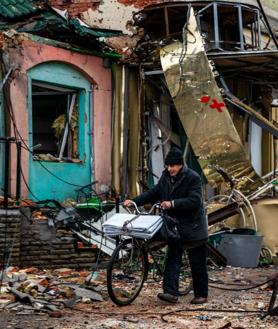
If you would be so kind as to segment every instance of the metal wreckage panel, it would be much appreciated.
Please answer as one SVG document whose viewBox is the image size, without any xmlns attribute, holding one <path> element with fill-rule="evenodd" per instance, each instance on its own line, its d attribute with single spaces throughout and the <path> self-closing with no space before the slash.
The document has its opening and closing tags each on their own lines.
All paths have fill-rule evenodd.
<svg viewBox="0 0 278 329">
<path fill-rule="evenodd" d="M 224 179 L 215 170 L 216 166 L 223 168 L 225 172 L 237 178 L 237 187 L 247 194 L 259 187 L 262 183 L 252 166 L 227 108 L 226 107 L 214 77 L 213 68 L 207 58 L 202 40 L 192 8 L 190 16 L 185 34 L 183 43 L 177 42 L 168 45 L 161 49 L 160 55 L 162 66 L 167 84 L 177 110 L 179 116 L 190 142 L 194 152 L 210 184 L 215 186 Z"/>
</svg>

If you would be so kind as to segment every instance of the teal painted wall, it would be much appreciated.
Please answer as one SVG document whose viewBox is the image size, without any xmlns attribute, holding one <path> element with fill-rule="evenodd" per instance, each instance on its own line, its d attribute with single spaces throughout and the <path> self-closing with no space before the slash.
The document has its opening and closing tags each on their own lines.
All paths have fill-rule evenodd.
<svg viewBox="0 0 278 329">
<path fill-rule="evenodd" d="M 32 80 L 54 84 L 58 86 L 70 87 L 78 90 L 79 110 L 79 132 L 78 136 L 79 148 L 79 158 L 83 161 L 80 163 L 58 162 L 40 161 L 34 160 L 30 154 L 29 175 L 29 197 L 33 200 L 35 196 L 38 200 L 44 199 L 54 199 L 62 201 L 68 198 L 75 198 L 76 194 L 75 189 L 78 187 L 67 184 L 64 181 L 74 185 L 82 186 L 90 183 L 91 179 L 91 174 L 90 161 L 91 157 L 90 146 L 90 91 L 91 85 L 79 72 L 72 67 L 67 65 L 55 62 L 49 62 L 39 65 L 28 71 L 28 105 L 30 146 L 32 149 Z"/>
</svg>

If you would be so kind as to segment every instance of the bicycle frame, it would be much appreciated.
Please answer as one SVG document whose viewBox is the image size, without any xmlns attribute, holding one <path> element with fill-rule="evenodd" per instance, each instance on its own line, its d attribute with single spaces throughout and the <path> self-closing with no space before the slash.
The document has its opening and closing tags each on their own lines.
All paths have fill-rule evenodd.
<svg viewBox="0 0 278 329">
<path fill-rule="evenodd" d="M 147 279 L 149 272 L 150 256 L 154 267 L 153 278 L 157 282 L 156 276 L 161 277 L 163 276 L 165 262 L 167 255 L 167 250 L 163 252 L 163 256 L 162 263 L 155 253 L 155 250 L 162 250 L 167 244 L 166 242 L 154 240 L 155 239 L 143 239 L 136 237 L 129 236 L 123 231 L 123 235 L 118 237 L 118 239 L 122 238 L 112 255 L 107 267 L 107 288 L 109 296 L 114 303 L 120 306 L 128 305 L 137 298 L 142 288 L 144 283 Z M 183 289 L 180 295 L 185 295 L 190 291 L 192 286 L 191 281 L 186 274 L 188 272 L 186 263 L 186 269 L 183 274 Z M 153 205 L 149 212 L 141 212 L 135 203 L 132 203 L 137 215 L 150 215 L 156 208 L 160 208 L 158 204 Z M 132 220 L 132 219 L 125 222 L 123 226 L 128 225 Z"/>
</svg>

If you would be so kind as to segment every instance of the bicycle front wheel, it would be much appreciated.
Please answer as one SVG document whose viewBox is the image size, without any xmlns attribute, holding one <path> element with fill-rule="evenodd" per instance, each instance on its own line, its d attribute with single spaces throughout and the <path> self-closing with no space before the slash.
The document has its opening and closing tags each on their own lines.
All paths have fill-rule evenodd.
<svg viewBox="0 0 278 329">
<path fill-rule="evenodd" d="M 128 305 L 137 297 L 141 290 L 144 282 L 146 280 L 148 272 L 148 259 L 146 250 L 142 244 L 135 239 L 127 239 L 119 244 L 114 251 L 108 264 L 107 271 L 107 287 L 109 296 L 114 303 L 120 306 Z"/>
</svg>

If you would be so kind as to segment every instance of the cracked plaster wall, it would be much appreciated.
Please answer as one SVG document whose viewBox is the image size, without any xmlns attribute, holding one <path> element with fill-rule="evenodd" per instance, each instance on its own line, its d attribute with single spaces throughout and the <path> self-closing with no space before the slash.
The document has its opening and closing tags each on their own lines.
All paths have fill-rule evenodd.
<svg viewBox="0 0 278 329">
<path fill-rule="evenodd" d="M 123 33 L 131 35 L 134 31 L 134 27 L 132 28 L 131 24 L 127 23 L 132 21 L 133 14 L 143 9 L 148 6 L 168 3 L 183 2 L 188 3 L 201 2 L 195 0 L 191 1 L 187 0 L 180 1 L 176 0 L 169 1 L 163 0 L 48 0 L 48 3 L 52 6 L 63 10 L 67 10 L 70 16 L 75 16 L 79 17 L 90 26 L 95 28 L 119 30 L 123 31 Z M 274 19 L 278 20 L 277 9 L 278 11 L 278 0 L 262 0 L 262 3 L 267 15 Z M 226 2 L 235 3 L 241 3 L 258 6 L 257 1 L 255 0 L 241 0 L 237 1 L 231 0 L 226 0 Z M 212 2 L 208 0 L 205 0 L 202 2 Z"/>
<path fill-rule="evenodd" d="M 134 12 L 139 10 L 133 5 L 129 5 L 127 6 L 118 2 L 117 0 L 111 0 L 109 1 L 105 1 L 99 6 L 97 10 L 90 9 L 82 14 L 82 19 L 89 25 L 93 27 L 97 27 L 105 29 L 120 30 L 127 34 L 133 34 L 133 31 L 131 27 L 127 22 L 132 20 L 132 16 Z"/>
<path fill-rule="evenodd" d="M 31 41 L 15 37 L 6 41 L 4 48 L 4 53 L 3 57 L 7 68 L 13 67 L 17 69 L 13 78 L 11 85 L 12 104 L 18 129 L 22 137 L 27 143 L 29 142 L 28 125 L 27 74 L 29 69 L 44 62 L 55 61 L 60 61 L 73 66 L 78 70 L 94 85 L 94 93 L 93 102 L 94 116 L 93 120 L 94 124 L 93 134 L 94 148 L 94 162 L 95 178 L 102 184 L 110 186 L 111 168 L 111 115 L 112 99 L 111 92 L 112 88 L 111 83 L 111 70 L 103 67 L 102 58 L 77 53 L 60 48 Z M 29 166 L 29 154 L 24 148 L 22 151 L 22 169 L 25 175 L 26 180 L 28 181 Z M 16 166 L 16 162 L 12 160 L 11 167 L 11 180 L 12 194 L 15 194 Z M 22 183 L 22 197 L 28 197 L 28 191 L 26 186 Z M 16 158 L 14 146 L 11 151 L 12 153 L 12 158 Z"/>
</svg>

